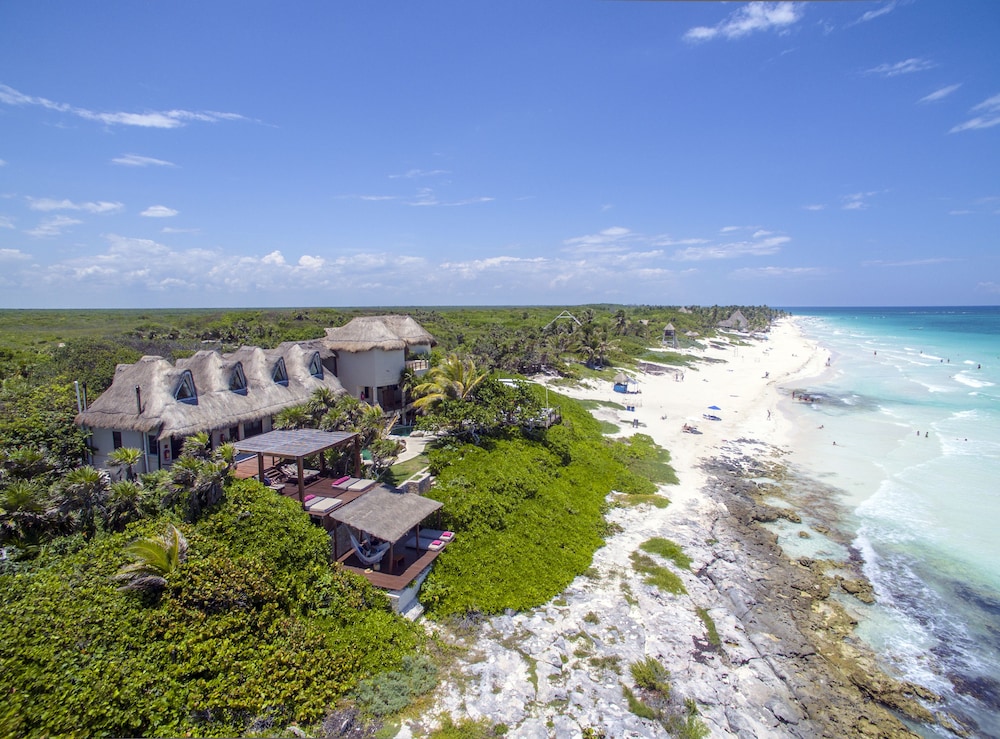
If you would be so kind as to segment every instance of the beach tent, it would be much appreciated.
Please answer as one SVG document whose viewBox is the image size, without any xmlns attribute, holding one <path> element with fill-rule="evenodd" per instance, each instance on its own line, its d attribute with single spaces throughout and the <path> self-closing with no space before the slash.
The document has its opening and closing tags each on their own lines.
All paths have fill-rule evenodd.
<svg viewBox="0 0 1000 739">
<path fill-rule="evenodd" d="M 633 378 L 629 377 L 623 373 L 618 373 L 614 379 L 614 391 L 622 393 L 639 393 L 638 381 Z"/>
</svg>

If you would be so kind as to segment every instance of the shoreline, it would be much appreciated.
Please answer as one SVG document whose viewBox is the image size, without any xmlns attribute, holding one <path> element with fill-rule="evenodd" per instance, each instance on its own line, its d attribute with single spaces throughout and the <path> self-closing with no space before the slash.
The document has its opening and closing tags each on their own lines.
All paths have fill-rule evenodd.
<svg viewBox="0 0 1000 739">
<path fill-rule="evenodd" d="M 546 605 L 529 612 L 487 619 L 473 635 L 439 634 L 467 650 L 441 682 L 425 720 L 404 727 L 399 737 L 418 736 L 442 714 L 507 725 L 510 736 L 580 735 L 587 727 L 611 736 L 668 736 L 661 724 L 631 714 L 621 686 L 633 687 L 628 665 L 652 655 L 670 671 L 675 700 L 694 699 L 710 736 L 914 736 L 888 707 L 926 723 L 936 718 L 922 704 L 935 698 L 927 690 L 889 678 L 853 633 L 855 622 L 836 598 L 871 598 L 871 589 L 856 565 L 846 561 L 833 568 L 807 558 L 789 559 L 761 522 L 798 519 L 798 513 L 769 499 L 780 495 L 770 482 L 792 476 L 781 460 L 794 443 L 796 429 L 785 409 L 792 384 L 817 378 L 827 369 L 827 355 L 788 319 L 778 322 L 767 339 L 738 344 L 715 343 L 691 354 L 701 360 L 697 366 L 639 373 L 641 394 L 612 393 L 609 382 L 562 392 L 577 398 L 635 403 L 634 413 L 601 407 L 594 416 L 618 424 L 622 435 L 644 432 L 669 451 L 681 484 L 659 489 L 673 503 L 662 510 L 647 506 L 614 508 L 607 518 L 619 529 L 595 555 L 591 571 Z M 679 572 L 688 594 L 673 596 L 646 585 L 632 567 L 630 555 L 653 536 L 676 541 L 693 563 L 690 571 Z M 718 643 L 708 638 L 707 618 L 718 629 Z M 684 433 L 684 424 L 697 425 L 699 433 Z M 702 413 L 717 415 L 720 420 L 703 420 Z"/>
</svg>

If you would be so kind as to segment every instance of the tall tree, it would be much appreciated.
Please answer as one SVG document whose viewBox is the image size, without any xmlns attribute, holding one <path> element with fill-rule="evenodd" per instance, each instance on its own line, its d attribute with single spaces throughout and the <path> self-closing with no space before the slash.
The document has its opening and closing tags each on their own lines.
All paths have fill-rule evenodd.
<svg viewBox="0 0 1000 739">
<path fill-rule="evenodd" d="M 474 393 L 478 385 L 487 377 L 489 373 L 478 369 L 471 358 L 462 358 L 452 352 L 441 363 L 432 368 L 424 378 L 423 382 L 414 389 L 415 400 L 414 407 L 421 411 L 425 411 L 446 400 L 466 400 Z"/>
<path fill-rule="evenodd" d="M 108 480 L 106 475 L 92 466 L 88 465 L 71 470 L 65 477 L 59 504 L 60 510 L 74 517 L 80 530 L 89 538 L 96 532 L 96 517 L 102 516 L 107 502 L 108 492 Z"/>
<path fill-rule="evenodd" d="M 130 481 L 135 479 L 134 467 L 142 458 L 143 454 L 141 450 L 129 447 L 120 447 L 109 454 L 108 465 L 125 471 L 126 479 Z"/>
</svg>

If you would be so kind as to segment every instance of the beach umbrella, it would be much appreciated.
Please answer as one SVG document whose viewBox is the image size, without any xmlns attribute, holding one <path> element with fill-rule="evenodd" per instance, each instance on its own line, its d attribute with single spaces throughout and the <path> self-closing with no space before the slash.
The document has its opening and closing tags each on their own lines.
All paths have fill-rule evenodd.
<svg viewBox="0 0 1000 739">
<path fill-rule="evenodd" d="M 721 408 L 716 405 L 712 405 L 708 407 L 711 410 L 721 410 Z"/>
</svg>

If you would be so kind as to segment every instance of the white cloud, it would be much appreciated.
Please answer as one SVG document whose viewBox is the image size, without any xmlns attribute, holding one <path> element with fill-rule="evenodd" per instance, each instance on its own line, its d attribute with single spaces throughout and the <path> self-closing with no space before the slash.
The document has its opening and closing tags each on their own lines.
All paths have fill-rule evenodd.
<svg viewBox="0 0 1000 739">
<path fill-rule="evenodd" d="M 322 269 L 326 262 L 322 257 L 316 256 L 302 255 L 298 262 L 298 266 L 304 269 L 313 270 L 317 270 Z"/>
<path fill-rule="evenodd" d="M 109 202 L 105 201 L 77 203 L 67 199 L 59 200 L 44 198 L 37 198 L 27 197 L 29 207 L 33 210 L 47 212 L 51 211 L 64 210 L 82 211 L 95 214 L 100 214 L 117 212 L 123 209 L 124 205 L 119 202 Z"/>
<path fill-rule="evenodd" d="M 28 235 L 39 238 L 53 237 L 61 235 L 65 230 L 71 226 L 80 224 L 83 221 L 66 216 L 59 215 L 43 220 L 36 228 L 26 231 Z"/>
<path fill-rule="evenodd" d="M 7 262 L 27 260 L 31 258 L 29 255 L 17 249 L 5 248 L 0 248 L 0 262 Z"/>
<path fill-rule="evenodd" d="M 876 74 L 886 77 L 891 77 L 923 71 L 936 67 L 936 64 L 928 60 L 917 58 L 911 58 L 893 64 L 885 63 L 865 71 L 865 74 Z"/>
<path fill-rule="evenodd" d="M 10 217 L 6 216 L 0 216 L 0 228 L 6 228 L 13 229 L 14 225 L 13 221 Z"/>
<path fill-rule="evenodd" d="M 875 191 L 870 192 L 861 192 L 849 194 L 843 197 L 843 202 L 842 209 L 847 210 L 863 210 L 870 207 L 867 200 L 879 193 Z"/>
<path fill-rule="evenodd" d="M 859 18 L 855 22 L 855 24 L 867 22 L 887 14 L 896 8 L 896 0 L 891 0 L 878 8 L 866 12 Z"/>
<path fill-rule="evenodd" d="M 147 208 L 140 213 L 140 215 L 146 217 L 163 218 L 176 216 L 179 211 L 162 205 L 154 205 Z"/>
<path fill-rule="evenodd" d="M 192 121 L 203 122 L 216 122 L 226 120 L 247 120 L 239 114 L 211 111 L 189 111 L 181 110 L 153 111 L 141 113 L 121 112 L 99 112 L 49 100 L 43 97 L 29 96 L 6 85 L 0 84 L 0 103 L 21 107 L 28 106 L 37 106 L 45 109 L 76 116 L 83 119 L 111 125 L 120 125 L 153 128 L 169 129 L 181 127 Z"/>
<path fill-rule="evenodd" d="M 993 281 L 979 282 L 976 287 L 977 291 L 981 291 L 994 294 L 1000 294 L 1000 283 L 999 283 Z"/>
<path fill-rule="evenodd" d="M 730 273 L 733 277 L 741 279 L 776 278 L 791 278 L 809 276 L 818 276 L 826 273 L 825 269 L 813 267 L 785 267 L 767 266 L 769 267 L 745 268 L 741 268 Z"/>
<path fill-rule="evenodd" d="M 126 154 L 119 157 L 113 158 L 111 161 L 116 164 L 135 167 L 160 166 L 172 167 L 176 166 L 171 162 L 164 160 L 133 154 Z"/>
<path fill-rule="evenodd" d="M 803 209 L 809 211 L 820 211 L 825 210 L 826 206 L 822 204 L 810 204 L 803 206 Z"/>
<path fill-rule="evenodd" d="M 738 9 L 714 27 L 695 27 L 685 32 L 684 39 L 693 42 L 707 41 L 720 36 L 727 39 L 737 39 L 755 32 L 773 30 L 784 31 L 803 17 L 803 10 L 797 2 L 751 2 Z"/>
<path fill-rule="evenodd" d="M 627 248 L 627 242 L 635 237 L 629 229 L 622 227 L 610 227 L 597 233 L 566 239 L 563 243 L 573 251 L 577 253 L 603 253 L 623 250 Z"/>
<path fill-rule="evenodd" d="M 450 173 L 446 170 L 439 170 L 441 169 L 431 170 L 411 169 L 406 172 L 401 174 L 390 174 L 389 179 L 411 179 L 444 175 Z"/>
<path fill-rule="evenodd" d="M 0 167 L 3 167 L 7 165 L 7 163 L 5 160 L 1 159 L 0 160 Z"/>
<path fill-rule="evenodd" d="M 729 259 L 747 256 L 761 256 L 773 254 L 779 252 L 782 246 L 792 240 L 786 236 L 769 236 L 756 241 L 746 241 L 734 242 L 695 247 L 679 250 L 673 254 L 673 259 L 679 261 L 695 261 Z"/>
<path fill-rule="evenodd" d="M 969 120 L 955 126 L 949 131 L 952 133 L 968 130 L 986 129 L 1000 124 L 1000 94 L 997 94 L 974 106 L 970 112 L 979 114 Z"/>
<path fill-rule="evenodd" d="M 183 228 L 165 227 L 161 229 L 161 233 L 168 234 L 173 234 L 196 233 L 200 232 L 200 229 L 196 228 Z"/>
<path fill-rule="evenodd" d="M 959 259 L 944 257 L 931 258 L 897 261 L 871 260 L 862 262 L 862 266 L 869 267 L 890 267 L 894 268 L 901 267 L 924 266 L 961 261 Z"/>
<path fill-rule="evenodd" d="M 918 100 L 918 103 L 928 103 L 940 101 L 950 95 L 961 87 L 961 84 L 954 84 L 939 89 L 929 94 Z"/>
<path fill-rule="evenodd" d="M 454 201 L 445 201 L 439 200 L 432 189 L 428 188 L 420 188 L 413 199 L 406 201 L 406 205 L 417 206 L 429 206 L 452 207 L 483 203 L 492 201 L 494 198 L 485 196 L 475 197 Z"/>
</svg>

